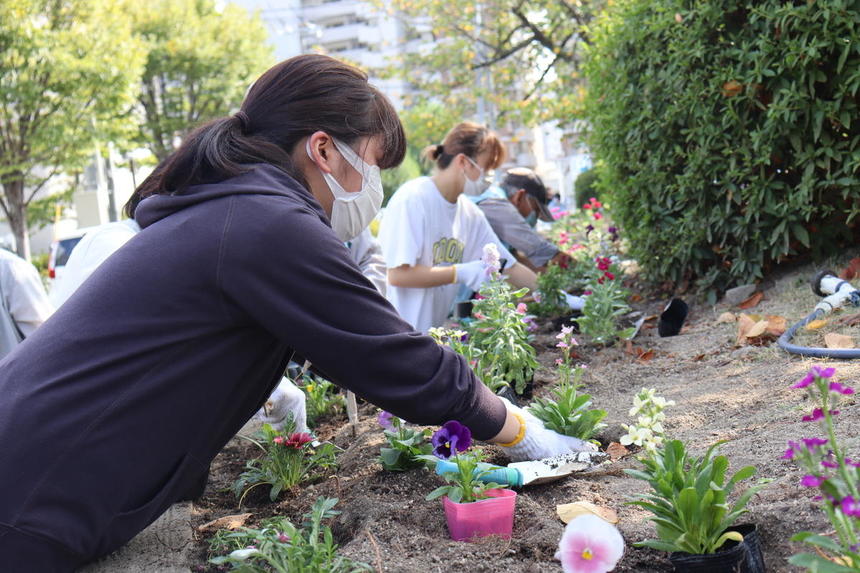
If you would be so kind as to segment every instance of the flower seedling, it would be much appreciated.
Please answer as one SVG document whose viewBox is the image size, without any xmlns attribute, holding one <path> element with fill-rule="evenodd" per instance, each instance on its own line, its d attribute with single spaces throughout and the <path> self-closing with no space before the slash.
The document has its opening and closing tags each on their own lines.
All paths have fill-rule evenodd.
<svg viewBox="0 0 860 573">
<path fill-rule="evenodd" d="M 303 384 L 298 386 L 306 393 L 307 422 L 309 426 L 315 427 L 323 417 L 345 413 L 345 398 L 338 390 L 337 386 L 327 380 L 306 373 L 303 377 Z"/>
<path fill-rule="evenodd" d="M 263 450 L 263 457 L 247 461 L 245 470 L 233 485 L 234 492 L 240 497 L 240 505 L 249 491 L 260 485 L 270 485 L 270 499 L 274 501 L 283 489 L 292 487 L 300 483 L 315 478 L 317 470 L 326 470 L 336 467 L 334 444 L 324 443 L 317 447 L 312 446 L 312 437 L 305 433 L 294 433 L 290 424 L 282 431 L 274 430 L 269 424 L 264 424 L 260 434 L 255 438 L 246 438 Z"/>
<path fill-rule="evenodd" d="M 591 438 L 598 429 L 604 426 L 600 421 L 607 415 L 604 410 L 590 408 L 592 404 L 591 395 L 578 393 L 583 368 L 579 366 L 575 367 L 571 364 L 570 349 L 577 343 L 572 334 L 574 328 L 565 326 L 557 336 L 558 342 L 556 346 L 561 350 L 563 356 L 556 361 L 561 381 L 551 392 L 552 398 L 537 398 L 527 409 L 544 423 L 545 427 L 562 434 L 585 440 Z"/>
<path fill-rule="evenodd" d="M 559 549 L 555 556 L 561 562 L 564 573 L 606 573 L 613 570 L 623 555 L 624 549 L 624 541 L 617 528 L 595 515 L 582 515 L 568 523 L 564 531 L 559 544 Z"/>
<path fill-rule="evenodd" d="M 210 558 L 210 563 L 217 565 L 230 565 L 232 570 L 247 573 L 291 573 L 295 572 L 312 573 L 348 573 L 374 570 L 365 564 L 353 561 L 337 554 L 337 548 L 330 527 L 322 524 L 323 520 L 332 518 L 340 513 L 332 509 L 339 500 L 335 498 L 319 498 L 306 518 L 304 528 L 295 527 L 286 517 L 277 517 L 264 521 L 260 529 L 244 528 L 234 532 L 219 532 L 210 543 L 210 553 L 220 553 L 230 551 L 229 555 Z"/>
<path fill-rule="evenodd" d="M 527 289 L 512 291 L 510 286 L 501 276 L 498 271 L 498 253 L 494 244 L 487 244 L 485 248 L 485 262 L 496 262 L 495 266 L 487 265 L 491 278 L 480 289 L 480 299 L 476 300 L 473 306 L 473 315 L 475 319 L 469 327 L 469 335 L 470 345 L 482 351 L 475 368 L 483 380 L 512 382 L 517 393 L 522 394 L 539 364 L 536 359 L 536 349 L 529 343 L 530 337 L 527 324 L 523 319 L 523 314 L 517 310 L 516 300 L 520 298 L 526 293 Z"/>
<path fill-rule="evenodd" d="M 389 447 L 382 447 L 380 451 L 380 461 L 384 469 L 390 471 L 402 471 L 423 466 L 424 462 L 419 456 L 431 454 L 432 446 L 429 441 L 430 431 L 411 428 L 401 419 L 383 410 L 378 417 L 378 423 L 383 427 L 385 436 Z"/>
<path fill-rule="evenodd" d="M 608 271 L 603 272 L 589 287 L 590 293 L 585 299 L 585 304 L 583 308 L 583 316 L 577 319 L 578 324 L 581 332 L 595 343 L 605 345 L 612 343 L 617 338 L 627 338 L 633 334 L 634 328 L 618 330 L 618 318 L 631 310 L 626 301 L 629 292 L 620 283 L 617 273 Z M 599 267 L 603 263 L 598 261 Z"/>
<path fill-rule="evenodd" d="M 486 483 L 482 482 L 478 479 L 491 470 L 478 470 L 478 464 L 483 460 L 480 452 L 466 453 L 471 445 L 471 432 L 467 427 L 456 421 L 448 421 L 432 436 L 433 455 L 421 456 L 427 461 L 432 463 L 439 459 L 447 460 L 452 458 L 457 467 L 457 472 L 446 472 L 441 475 L 448 484 L 440 487 L 431 492 L 425 499 L 430 500 L 445 496 L 451 501 L 457 503 L 471 503 L 489 497 L 484 493 L 488 490 L 503 487 L 494 482 Z"/>
<path fill-rule="evenodd" d="M 860 571 L 860 492 L 858 488 L 860 462 L 849 458 L 844 446 L 836 439 L 834 419 L 839 413 L 840 404 L 846 397 L 854 394 L 854 389 L 832 379 L 836 369 L 813 366 L 803 379 L 791 387 L 806 390 L 814 406 L 810 413 L 802 417 L 803 421 L 820 428 L 824 435 L 789 442 L 783 458 L 791 460 L 806 471 L 800 482 L 801 486 L 817 490 L 822 508 L 832 525 L 836 536 L 820 535 L 809 532 L 803 532 L 793 536 L 792 541 L 801 541 L 815 548 L 816 553 L 801 553 L 790 558 L 789 563 L 816 571 Z"/>
<path fill-rule="evenodd" d="M 658 539 L 644 541 L 634 544 L 671 552 L 683 552 L 697 555 L 714 553 L 728 540 L 742 541 L 742 535 L 735 531 L 727 531 L 746 510 L 746 506 L 751 497 L 760 490 L 763 484 L 748 487 L 731 506 L 728 500 L 737 484 L 755 474 L 755 467 L 745 466 L 726 481 L 728 461 L 725 456 L 714 454 L 720 442 L 710 447 L 702 458 L 690 457 L 680 440 L 670 440 L 662 447 L 639 458 L 644 466 L 643 470 L 624 469 L 629 476 L 649 482 L 653 490 L 648 494 L 637 494 L 630 504 L 640 506 L 654 515 L 649 519 L 655 523 Z"/>
</svg>

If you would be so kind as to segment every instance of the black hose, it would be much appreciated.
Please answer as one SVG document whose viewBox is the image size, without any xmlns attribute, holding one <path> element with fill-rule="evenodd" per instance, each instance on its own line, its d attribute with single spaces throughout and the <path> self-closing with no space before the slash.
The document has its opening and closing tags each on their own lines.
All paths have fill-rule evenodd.
<svg viewBox="0 0 860 573">
<path fill-rule="evenodd" d="M 860 349 L 831 349 L 819 347 L 805 347 L 794 344 L 790 342 L 798 329 L 816 319 L 824 316 L 824 311 L 819 309 L 811 313 L 806 317 L 789 328 L 778 340 L 778 345 L 784 350 L 790 353 L 798 354 L 803 356 L 848 359 L 860 358 Z"/>
</svg>

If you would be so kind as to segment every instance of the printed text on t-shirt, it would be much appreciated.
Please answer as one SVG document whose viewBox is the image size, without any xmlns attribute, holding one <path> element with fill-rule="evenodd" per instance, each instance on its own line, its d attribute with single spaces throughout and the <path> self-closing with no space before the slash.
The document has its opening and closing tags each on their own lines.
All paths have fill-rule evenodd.
<svg viewBox="0 0 860 573">
<path fill-rule="evenodd" d="M 461 263 L 464 250 L 464 244 L 456 238 L 443 238 L 433 244 L 433 265 L 437 265 L 445 263 Z"/>
</svg>

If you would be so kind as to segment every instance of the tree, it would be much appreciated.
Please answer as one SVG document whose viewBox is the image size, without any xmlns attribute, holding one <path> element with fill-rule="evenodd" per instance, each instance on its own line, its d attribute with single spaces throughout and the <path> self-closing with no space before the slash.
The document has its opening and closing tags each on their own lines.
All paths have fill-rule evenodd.
<svg viewBox="0 0 860 573">
<path fill-rule="evenodd" d="M 0 4 L 0 187 L 0 204 L 16 238 L 18 255 L 29 259 L 30 252 L 26 209 L 36 194 L 53 175 L 68 169 L 80 169 L 87 163 L 97 140 L 117 137 L 130 120 L 122 115 L 130 108 L 143 61 L 141 46 L 131 35 L 129 26 L 117 6 L 96 0 L 3 0 Z"/>
<path fill-rule="evenodd" d="M 250 83 L 273 63 L 273 52 L 266 40 L 266 29 L 258 15 L 251 15 L 243 8 L 229 3 L 219 10 L 213 0 L 155 0 L 151 2 L 127 0 L 126 9 L 131 16 L 135 35 L 147 45 L 148 54 L 138 97 L 143 116 L 138 136 L 138 143 L 149 148 L 160 161 L 174 151 L 174 141 L 188 133 L 195 125 L 213 118 L 226 115 L 238 108 Z"/>
<path fill-rule="evenodd" d="M 449 4 L 435 0 L 393 0 L 393 7 L 403 15 L 407 44 L 403 60 L 387 70 L 390 75 L 398 75 L 413 83 L 423 96 L 457 108 L 477 109 L 479 100 L 484 101 L 499 119 L 515 119 L 527 124 L 553 119 L 563 122 L 572 120 L 583 96 L 579 70 L 581 48 L 589 41 L 587 26 L 593 15 L 604 5 L 604 0 L 585 2 L 574 0 L 497 0 L 490 2 L 467 0 L 452 10 Z M 432 46 L 425 41 L 432 38 Z"/>
</svg>

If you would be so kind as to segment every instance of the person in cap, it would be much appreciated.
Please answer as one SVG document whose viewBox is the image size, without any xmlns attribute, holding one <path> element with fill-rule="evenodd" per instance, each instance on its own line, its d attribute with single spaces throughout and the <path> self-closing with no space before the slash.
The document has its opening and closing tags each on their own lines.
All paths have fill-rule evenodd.
<svg viewBox="0 0 860 573">
<path fill-rule="evenodd" d="M 485 215 L 495 233 L 505 245 L 514 251 L 520 261 L 538 272 L 545 270 L 550 262 L 566 264 L 570 258 L 555 245 L 540 235 L 535 229 L 537 220 L 553 222 L 553 218 L 547 206 L 548 196 L 546 188 L 540 177 L 532 170 L 521 167 L 509 169 L 499 185 L 490 187 L 480 195 L 472 198 Z"/>
</svg>

